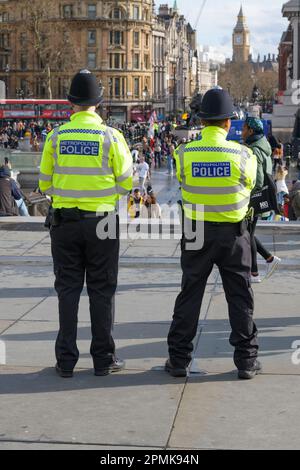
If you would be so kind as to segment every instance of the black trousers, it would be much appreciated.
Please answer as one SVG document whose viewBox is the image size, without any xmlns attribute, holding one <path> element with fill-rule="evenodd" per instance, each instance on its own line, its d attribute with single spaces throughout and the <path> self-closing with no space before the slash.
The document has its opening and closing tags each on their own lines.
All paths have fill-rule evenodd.
<svg viewBox="0 0 300 470">
<path fill-rule="evenodd" d="M 259 253 L 266 261 L 272 257 L 272 255 L 263 245 L 260 241 L 255 235 L 256 228 L 258 220 L 258 217 L 255 217 L 253 221 L 250 225 L 249 230 L 251 238 L 251 247 L 252 263 L 251 272 L 254 273 L 258 273 L 258 268 L 257 253 Z"/>
<path fill-rule="evenodd" d="M 254 302 L 250 279 L 251 271 L 251 257 L 250 236 L 247 230 L 242 236 L 238 225 L 226 226 L 205 226 L 205 235 L 203 249 L 196 251 L 186 251 L 183 240 L 181 265 L 183 271 L 182 290 L 176 301 L 172 325 L 168 337 L 169 353 L 171 361 L 175 367 L 186 367 L 190 362 L 193 349 L 192 342 L 196 335 L 201 307 L 204 293 L 208 278 L 212 271 L 214 264 L 218 266 L 222 279 L 229 310 L 229 317 L 232 330 L 229 343 L 235 348 L 234 361 L 237 368 L 241 370 L 252 368 L 258 353 L 257 329 L 253 321 Z"/>
<path fill-rule="evenodd" d="M 115 352 L 115 346 L 112 336 L 114 297 L 117 285 L 119 250 L 119 236 L 115 239 L 100 240 L 97 236 L 96 229 L 100 219 L 87 219 L 75 221 L 66 221 L 62 218 L 61 225 L 51 228 L 52 254 L 54 263 L 55 283 L 55 288 L 58 295 L 59 305 L 59 322 L 60 326 L 55 348 L 57 362 L 63 369 L 72 370 L 75 366 L 79 357 L 79 352 L 76 344 L 79 300 L 84 285 L 85 277 L 89 296 L 92 337 L 90 352 L 93 358 L 95 368 L 102 368 L 112 363 Z M 118 224 L 118 219 L 116 215 L 116 224 Z"/>
</svg>

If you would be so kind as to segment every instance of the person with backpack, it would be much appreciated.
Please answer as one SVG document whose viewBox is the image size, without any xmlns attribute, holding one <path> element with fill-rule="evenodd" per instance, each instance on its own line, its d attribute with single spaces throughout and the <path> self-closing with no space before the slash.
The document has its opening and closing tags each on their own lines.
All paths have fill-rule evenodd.
<svg viewBox="0 0 300 470">
<path fill-rule="evenodd" d="M 257 159 L 257 170 L 256 185 L 253 191 L 255 193 L 263 188 L 265 179 L 265 174 L 272 176 L 272 150 L 270 145 L 264 134 L 264 129 L 262 121 L 258 118 L 248 117 L 244 124 L 242 137 L 245 143 L 252 151 L 255 155 Z M 259 216 L 256 216 L 250 226 L 252 260 L 252 282 L 257 283 L 263 282 L 258 272 L 257 252 L 265 259 L 267 266 L 266 273 L 264 279 L 270 278 L 280 263 L 281 259 L 271 254 L 262 244 L 255 235 L 255 232 Z"/>
<path fill-rule="evenodd" d="M 290 193 L 291 200 L 292 204 L 292 208 L 295 214 L 295 218 L 299 221 L 300 221 L 300 177 L 294 184 Z"/>
</svg>

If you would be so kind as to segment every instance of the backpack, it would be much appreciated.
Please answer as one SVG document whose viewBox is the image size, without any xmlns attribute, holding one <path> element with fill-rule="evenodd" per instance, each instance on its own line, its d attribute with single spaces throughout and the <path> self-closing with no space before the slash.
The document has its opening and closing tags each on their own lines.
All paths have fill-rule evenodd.
<svg viewBox="0 0 300 470">
<path fill-rule="evenodd" d="M 276 186 L 272 177 L 272 176 L 265 172 L 264 177 L 264 185 L 262 189 L 252 194 L 250 200 L 250 205 L 249 207 L 253 209 L 254 216 L 258 216 L 266 212 L 274 211 L 276 215 L 281 213 L 278 206 L 277 195 L 277 191 Z"/>
<path fill-rule="evenodd" d="M 300 190 L 299 190 L 295 193 L 295 197 L 294 195 L 292 205 L 294 209 L 295 210 L 300 211 Z"/>
</svg>

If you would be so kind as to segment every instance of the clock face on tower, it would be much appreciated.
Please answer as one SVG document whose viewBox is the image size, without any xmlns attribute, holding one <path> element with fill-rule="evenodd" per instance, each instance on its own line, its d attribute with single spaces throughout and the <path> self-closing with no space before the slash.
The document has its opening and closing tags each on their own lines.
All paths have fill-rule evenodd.
<svg viewBox="0 0 300 470">
<path fill-rule="evenodd" d="M 234 41 L 235 45 L 243 45 L 243 35 L 241 34 L 236 34 L 234 37 Z"/>
</svg>

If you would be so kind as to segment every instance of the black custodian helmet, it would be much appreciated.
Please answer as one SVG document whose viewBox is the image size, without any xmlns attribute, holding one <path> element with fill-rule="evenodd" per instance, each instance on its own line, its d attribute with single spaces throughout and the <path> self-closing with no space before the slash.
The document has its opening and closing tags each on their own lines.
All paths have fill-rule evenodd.
<svg viewBox="0 0 300 470">
<path fill-rule="evenodd" d="M 96 106 L 100 104 L 102 100 L 103 94 L 103 88 L 99 84 L 95 75 L 94 75 L 87 69 L 82 70 L 73 77 L 71 85 L 69 94 L 67 96 L 68 100 L 73 104 L 80 106 Z"/>
<path fill-rule="evenodd" d="M 206 93 L 203 98 L 200 111 L 198 115 L 200 118 L 208 121 L 211 120 L 223 120 L 232 118 L 236 117 L 233 101 L 231 97 L 228 92 L 220 88 L 213 88 Z"/>
</svg>

